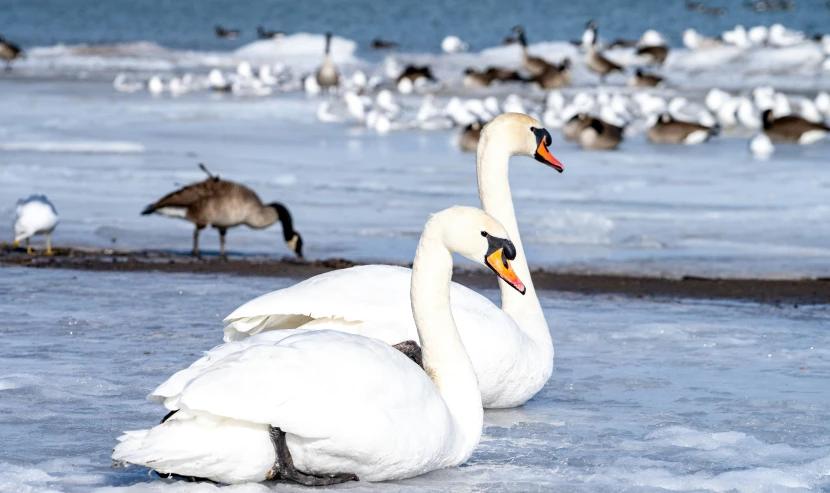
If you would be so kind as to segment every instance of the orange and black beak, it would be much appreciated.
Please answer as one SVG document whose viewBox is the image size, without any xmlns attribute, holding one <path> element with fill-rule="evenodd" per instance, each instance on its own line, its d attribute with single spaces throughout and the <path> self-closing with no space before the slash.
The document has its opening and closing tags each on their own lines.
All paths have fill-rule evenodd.
<svg viewBox="0 0 830 493">
<path fill-rule="evenodd" d="M 485 259 L 485 263 L 503 280 L 522 294 L 525 294 L 526 288 L 513 269 L 509 260 L 515 259 L 516 255 L 515 245 L 509 240 L 492 236 L 486 233 L 481 233 L 487 237 L 489 246 Z"/>
<path fill-rule="evenodd" d="M 541 162 L 555 169 L 560 173 L 564 171 L 564 167 L 561 162 L 554 157 L 550 152 L 548 148 L 552 143 L 552 139 L 549 133 L 546 129 L 532 127 L 531 130 L 536 137 L 537 147 L 534 157 L 537 161 Z"/>
</svg>

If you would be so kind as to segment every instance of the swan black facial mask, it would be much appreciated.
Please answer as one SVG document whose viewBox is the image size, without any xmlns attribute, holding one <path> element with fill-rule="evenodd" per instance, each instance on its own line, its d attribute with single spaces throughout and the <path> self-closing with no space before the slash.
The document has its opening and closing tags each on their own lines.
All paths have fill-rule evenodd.
<svg viewBox="0 0 830 493">
<path fill-rule="evenodd" d="M 552 143 L 552 139 L 549 133 L 546 129 L 542 128 L 531 127 L 530 129 L 536 137 L 536 151 L 534 155 L 534 159 L 551 167 L 561 173 L 564 171 L 564 166 L 549 152 L 548 148 Z"/>
<path fill-rule="evenodd" d="M 488 249 L 485 258 L 485 264 L 489 267 L 503 280 L 524 295 L 526 291 L 526 287 L 512 268 L 510 261 L 515 259 L 516 255 L 516 248 L 510 240 L 497 237 L 490 235 L 483 230 L 480 234 L 488 240 Z"/>
</svg>

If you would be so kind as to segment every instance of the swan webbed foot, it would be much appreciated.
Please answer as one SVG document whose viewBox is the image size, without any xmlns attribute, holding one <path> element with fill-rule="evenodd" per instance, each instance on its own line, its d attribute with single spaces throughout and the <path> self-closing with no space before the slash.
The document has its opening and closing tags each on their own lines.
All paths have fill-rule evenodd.
<svg viewBox="0 0 830 493">
<path fill-rule="evenodd" d="M 274 466 L 266 474 L 266 480 L 282 480 L 295 482 L 307 486 L 327 486 L 352 481 L 360 481 L 356 474 L 342 473 L 329 476 L 315 476 L 301 472 L 294 468 L 293 459 L 290 454 L 286 441 L 286 433 L 277 427 L 269 427 L 269 433 L 276 455 Z"/>
<path fill-rule="evenodd" d="M 423 369 L 423 364 L 422 353 L 421 349 L 416 342 L 412 340 L 409 340 L 393 345 L 393 347 L 402 353 Z"/>
</svg>

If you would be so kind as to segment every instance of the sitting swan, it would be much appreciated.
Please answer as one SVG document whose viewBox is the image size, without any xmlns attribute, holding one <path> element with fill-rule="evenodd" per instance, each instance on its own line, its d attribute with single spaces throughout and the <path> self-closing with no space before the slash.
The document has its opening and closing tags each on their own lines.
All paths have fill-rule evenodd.
<svg viewBox="0 0 830 493">
<path fill-rule="evenodd" d="M 478 378 L 483 403 L 486 408 L 502 408 L 519 406 L 535 395 L 544 385 L 552 373 L 554 352 L 549 329 L 531 281 L 519 234 L 508 181 L 509 157 L 515 155 L 530 156 L 562 172 L 562 165 L 547 151 L 552 139 L 538 121 L 525 115 L 506 113 L 495 118 L 482 129 L 477 154 L 479 195 L 484 209 L 504 225 L 517 249 L 518 257 L 514 267 L 527 285 L 527 296 L 520 296 L 505 283 L 500 283 L 502 310 L 477 293 L 456 283 L 452 283 L 452 304 L 454 317 Z M 226 318 L 225 341 L 238 340 L 265 330 L 302 328 L 311 329 L 331 329 L 374 337 L 391 344 L 417 339 L 409 304 L 410 269 L 392 266 L 368 265 L 322 274 L 288 288 L 269 293 L 244 304 Z"/>
<path fill-rule="evenodd" d="M 226 483 L 258 482 L 267 479 L 282 479 L 308 485 L 327 485 L 353 480 L 378 481 L 402 479 L 466 462 L 481 438 L 483 414 L 476 376 L 456 328 L 450 306 L 452 254 L 456 252 L 490 269 L 519 293 L 526 291 L 510 264 L 517 253 L 504 228 L 484 211 L 469 207 L 453 207 L 433 215 L 426 224 L 417 249 L 412 270 L 410 295 L 414 322 L 422 345 L 423 369 L 391 346 L 372 338 L 335 331 L 295 330 L 272 332 L 217 347 L 158 387 L 149 397 L 174 412 L 153 429 L 125 432 L 113 452 L 113 460 L 150 467 L 159 473 L 203 478 Z"/>
</svg>

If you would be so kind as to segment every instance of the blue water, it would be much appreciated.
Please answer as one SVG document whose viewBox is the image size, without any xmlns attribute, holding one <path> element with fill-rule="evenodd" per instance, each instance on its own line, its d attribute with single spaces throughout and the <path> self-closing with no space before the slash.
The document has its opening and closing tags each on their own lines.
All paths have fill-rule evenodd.
<svg viewBox="0 0 830 493">
<path fill-rule="evenodd" d="M 743 6 L 743 0 L 708 2 L 711 7 L 723 7 L 727 11 L 718 17 L 687 11 L 683 0 L 648 0 L 514 1 L 484 0 L 463 2 L 455 0 L 420 0 L 416 2 L 384 2 L 376 0 L 319 0 L 302 2 L 267 0 L 211 0 L 195 1 L 173 0 L 3 0 L 0 12 L 0 33 L 24 47 L 85 43 L 100 44 L 140 41 L 152 41 L 171 48 L 199 50 L 230 50 L 256 39 L 256 25 L 288 32 L 323 32 L 328 30 L 357 41 L 365 54 L 369 41 L 377 37 L 397 41 L 405 52 L 436 52 L 443 37 L 450 34 L 458 35 L 475 50 L 500 43 L 514 25 L 525 24 L 530 41 L 579 39 L 587 21 L 593 18 L 599 21 L 601 34 L 605 39 L 638 38 L 645 29 L 654 28 L 668 36 L 673 45 L 680 45 L 682 30 L 691 27 L 707 35 L 716 35 L 739 24 L 750 25 L 780 23 L 811 35 L 830 29 L 830 12 L 824 0 L 798 1 L 796 10 L 765 13 L 754 12 Z M 237 40 L 216 39 L 212 27 L 217 24 L 243 30 Z"/>
</svg>

